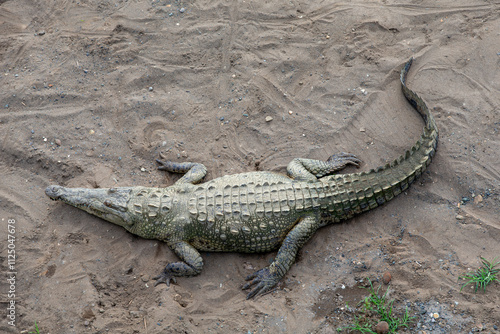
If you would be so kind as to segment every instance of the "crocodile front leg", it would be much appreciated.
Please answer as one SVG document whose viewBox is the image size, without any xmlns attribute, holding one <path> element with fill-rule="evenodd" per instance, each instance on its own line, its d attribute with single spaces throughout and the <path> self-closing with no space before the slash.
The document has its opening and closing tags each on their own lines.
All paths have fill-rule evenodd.
<svg viewBox="0 0 500 334">
<path fill-rule="evenodd" d="M 344 168 L 349 164 L 359 166 L 359 164 L 362 161 L 352 154 L 341 152 L 341 153 L 332 155 L 327 161 L 315 160 L 312 159 L 298 158 L 292 160 L 287 167 L 287 171 L 290 177 L 294 178 L 295 180 L 306 181 L 310 180 L 315 181 L 316 179 L 340 170 Z"/>
<path fill-rule="evenodd" d="M 164 170 L 169 172 L 180 173 L 186 173 L 183 177 L 176 181 L 175 185 L 176 184 L 190 183 L 193 184 L 200 182 L 205 176 L 207 171 L 206 167 L 202 164 L 189 162 L 178 163 L 170 161 L 163 161 L 156 159 L 156 160 L 161 166 L 158 167 L 159 170 Z"/>
<path fill-rule="evenodd" d="M 319 227 L 319 222 L 316 216 L 311 215 L 303 218 L 287 235 L 280 248 L 276 257 L 269 267 L 266 267 L 248 276 L 246 280 L 251 282 L 246 283 L 241 289 L 245 290 L 255 285 L 252 291 L 247 295 L 247 299 L 270 292 L 284 276 L 288 271 L 295 260 L 298 251 L 311 237 Z"/>
<path fill-rule="evenodd" d="M 186 277 L 198 275 L 201 271 L 203 266 L 203 259 L 197 250 L 186 242 L 183 241 L 174 243 L 168 245 L 183 262 L 168 263 L 161 274 L 153 278 L 156 280 L 154 286 L 164 282 L 168 286 L 170 285 L 170 281 L 176 282 L 175 277 Z"/>
</svg>

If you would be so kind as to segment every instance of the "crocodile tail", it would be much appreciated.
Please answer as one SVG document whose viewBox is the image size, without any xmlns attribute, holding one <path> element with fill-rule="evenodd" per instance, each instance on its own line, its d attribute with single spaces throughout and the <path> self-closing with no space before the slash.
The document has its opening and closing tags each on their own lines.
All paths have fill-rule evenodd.
<svg viewBox="0 0 500 334">
<path fill-rule="evenodd" d="M 409 177 L 413 176 L 413 171 L 420 169 L 422 173 L 430 163 L 435 154 L 438 140 L 438 131 L 436 123 L 433 116 L 429 110 L 425 102 L 413 91 L 407 87 L 406 82 L 408 72 L 414 59 L 410 58 L 401 71 L 400 78 L 402 86 L 402 90 L 404 95 L 411 105 L 418 111 L 425 121 L 423 132 L 419 139 L 410 149 L 393 161 L 376 169 L 373 169 L 365 174 L 379 174 L 384 172 L 382 176 L 384 176 L 392 181 L 400 181 L 400 185 L 405 186 L 405 178 L 410 178 L 412 183 L 414 179 Z M 390 175 L 397 176 L 396 180 L 390 177 Z"/>
<path fill-rule="evenodd" d="M 410 149 L 393 161 L 375 169 L 365 172 L 350 174 L 339 174 L 324 178 L 324 181 L 333 181 L 337 195 L 334 202 L 330 204 L 337 218 L 345 219 L 383 204 L 407 189 L 410 184 L 424 172 L 435 154 L 438 140 L 438 131 L 435 121 L 426 104 L 418 95 L 406 86 L 406 77 L 413 61 L 412 57 L 402 69 L 400 78 L 404 95 L 410 103 L 421 115 L 425 122 L 422 135 Z"/>
<path fill-rule="evenodd" d="M 416 143 L 406 152 L 390 163 L 376 169 L 373 169 L 366 173 L 361 173 L 369 180 L 378 180 L 373 186 L 381 186 L 383 197 L 379 196 L 375 196 L 375 200 L 382 203 L 388 200 L 406 190 L 411 183 L 424 172 L 434 156 L 437 148 L 438 138 L 438 131 L 436 123 L 433 116 L 424 101 L 413 91 L 407 87 L 406 82 L 408 72 L 414 59 L 410 58 L 401 71 L 400 77 L 403 93 L 411 105 L 418 111 L 425 121 L 425 125 L 422 134 Z"/>
<path fill-rule="evenodd" d="M 412 106 L 420 113 L 424 120 L 426 124 L 424 129 L 424 133 L 421 138 L 422 140 L 425 134 L 425 130 L 432 132 L 435 132 L 436 136 L 434 141 L 433 139 L 434 150 L 436 148 L 437 142 L 437 137 L 438 131 L 437 126 L 433 117 L 424 101 L 413 91 L 407 87 L 406 83 L 407 75 L 412 64 L 414 58 L 412 57 L 405 65 L 401 71 L 400 79 L 402 86 L 403 93 Z"/>
</svg>

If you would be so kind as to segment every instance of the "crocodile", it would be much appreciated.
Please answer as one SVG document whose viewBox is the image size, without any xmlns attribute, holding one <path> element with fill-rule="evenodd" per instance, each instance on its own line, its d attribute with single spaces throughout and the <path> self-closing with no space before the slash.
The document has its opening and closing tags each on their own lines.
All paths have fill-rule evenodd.
<svg viewBox="0 0 500 334">
<path fill-rule="evenodd" d="M 171 186 L 165 188 L 143 187 L 119 187 L 104 189 L 70 188 L 54 185 L 47 187 L 45 192 L 52 200 L 59 200 L 124 228 L 128 231 L 143 238 L 159 240 L 165 242 L 181 261 L 168 264 L 158 276 L 154 277 L 155 285 L 176 283 L 176 277 L 185 277 L 197 275 L 202 271 L 203 261 L 199 251 L 257 253 L 278 250 L 276 256 L 270 265 L 246 277 L 246 283 L 240 287 L 249 291 L 247 299 L 273 291 L 294 263 L 298 251 L 314 234 L 320 227 L 339 222 L 384 204 L 408 188 L 427 168 L 436 152 L 438 131 L 434 118 L 423 100 L 406 86 L 406 77 L 413 61 L 412 57 L 402 68 L 400 76 L 403 94 L 412 106 L 420 113 L 425 123 L 422 135 L 414 145 L 395 160 L 377 168 L 362 172 L 343 174 L 334 173 L 349 165 L 358 166 L 361 162 L 354 154 L 342 153 L 334 154 L 326 161 L 298 158 L 293 159 L 287 167 L 288 175 L 273 172 L 259 171 L 228 175 L 201 183 L 207 170 L 203 164 L 190 162 L 177 162 L 157 160 L 160 170 L 185 174 Z"/>
</svg>

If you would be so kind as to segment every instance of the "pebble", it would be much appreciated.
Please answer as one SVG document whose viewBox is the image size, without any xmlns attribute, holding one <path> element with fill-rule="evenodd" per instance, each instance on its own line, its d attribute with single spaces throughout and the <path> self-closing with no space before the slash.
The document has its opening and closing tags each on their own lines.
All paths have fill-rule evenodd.
<svg viewBox="0 0 500 334">
<path fill-rule="evenodd" d="M 464 220 L 464 216 L 460 215 L 456 215 L 456 217 L 454 217 L 458 220 Z"/>
<path fill-rule="evenodd" d="M 148 89 L 150 92 L 154 90 L 154 88 L 153 87 L 149 87 Z"/>
<path fill-rule="evenodd" d="M 132 317 L 137 318 L 139 318 L 141 316 L 141 312 L 139 311 L 135 311 L 131 310 L 130 312 L 129 310 L 129 313 Z"/>
<path fill-rule="evenodd" d="M 359 131 L 361 132 L 365 132 L 367 130 L 363 127 L 361 127 Z"/>
<path fill-rule="evenodd" d="M 273 119 L 274 118 L 270 116 L 266 116 L 265 121 L 268 122 L 272 121 Z"/>
<path fill-rule="evenodd" d="M 474 204 L 478 204 L 482 202 L 483 201 L 483 197 L 481 195 L 477 195 L 474 199 Z"/>
<path fill-rule="evenodd" d="M 380 321 L 375 327 L 375 332 L 378 334 L 385 334 L 389 332 L 389 326 L 387 322 L 385 321 Z"/>
<path fill-rule="evenodd" d="M 438 319 L 439 317 L 439 313 L 433 313 L 432 315 L 434 319 Z"/>
<path fill-rule="evenodd" d="M 186 12 L 185 11 L 185 8 L 180 8 L 179 12 L 182 13 Z"/>
<path fill-rule="evenodd" d="M 57 146 L 61 146 L 61 144 L 62 144 L 60 139 L 55 139 L 55 143 Z"/>
<path fill-rule="evenodd" d="M 387 285 L 391 280 L 392 279 L 392 275 L 388 271 L 384 273 L 383 276 L 382 281 L 383 279 L 383 283 Z"/>
</svg>

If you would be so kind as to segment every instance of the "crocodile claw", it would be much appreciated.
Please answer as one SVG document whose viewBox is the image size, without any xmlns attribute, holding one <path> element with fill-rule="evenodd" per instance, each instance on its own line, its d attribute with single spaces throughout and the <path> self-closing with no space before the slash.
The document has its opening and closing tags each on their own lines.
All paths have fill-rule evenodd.
<svg viewBox="0 0 500 334">
<path fill-rule="evenodd" d="M 329 157 L 327 161 L 327 162 L 332 163 L 336 165 L 344 167 L 348 164 L 356 165 L 354 166 L 358 167 L 361 162 L 361 160 L 354 155 L 349 153 L 341 152 L 342 153 L 335 154 Z"/>
<path fill-rule="evenodd" d="M 170 286 L 170 281 L 174 282 L 172 283 L 177 283 L 176 280 L 177 279 L 170 274 L 170 273 L 163 271 L 161 274 L 154 277 L 152 278 L 157 281 L 155 282 L 154 286 L 156 286 L 162 283 L 164 283 L 168 286 Z"/>
<path fill-rule="evenodd" d="M 242 290 L 246 290 L 253 286 L 253 290 L 250 291 L 245 299 L 250 299 L 256 296 L 263 295 L 271 292 L 280 280 L 280 277 L 270 271 L 269 267 L 265 267 L 246 277 L 245 281 L 250 281 L 242 286 Z"/>
</svg>

